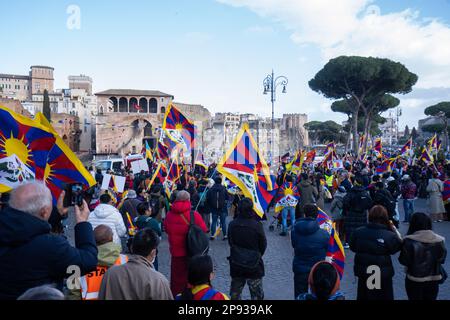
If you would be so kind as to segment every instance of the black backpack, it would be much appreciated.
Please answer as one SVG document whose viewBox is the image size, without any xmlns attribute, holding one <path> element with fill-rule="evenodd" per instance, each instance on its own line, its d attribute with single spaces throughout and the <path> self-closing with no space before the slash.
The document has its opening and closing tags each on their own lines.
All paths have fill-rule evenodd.
<svg viewBox="0 0 450 320">
<path fill-rule="evenodd" d="M 213 187 L 208 191 L 209 195 L 208 203 L 210 207 L 216 209 L 220 209 L 224 207 L 225 205 L 225 189 L 220 187 Z"/>
<path fill-rule="evenodd" d="M 198 255 L 206 255 L 209 250 L 209 239 L 206 233 L 197 225 L 195 223 L 194 211 L 191 209 L 190 215 L 190 219 L 188 232 L 186 238 L 186 245 L 187 253 L 188 257 L 192 257 Z M 182 217 L 187 222 L 183 214 Z"/>
</svg>

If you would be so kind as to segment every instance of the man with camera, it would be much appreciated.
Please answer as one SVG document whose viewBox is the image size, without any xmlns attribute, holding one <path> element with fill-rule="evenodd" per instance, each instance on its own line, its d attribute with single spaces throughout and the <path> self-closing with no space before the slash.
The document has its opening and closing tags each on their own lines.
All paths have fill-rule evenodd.
<svg viewBox="0 0 450 320">
<path fill-rule="evenodd" d="M 80 271 L 81 276 L 96 269 L 97 263 L 97 249 L 91 224 L 87 222 L 90 213 L 87 203 L 83 200 L 81 205 L 74 205 L 74 212 L 76 224 L 75 229 L 75 241 L 76 247 L 72 247 L 65 237 L 52 234 L 50 225 L 48 221 L 52 211 L 52 196 L 50 190 L 41 182 L 35 182 L 25 183 L 10 193 L 9 206 L 0 213 L 0 300 L 15 299 L 28 289 L 48 284 L 56 284 L 58 288 L 62 289 L 63 279 L 68 276 L 68 266 Z M 66 192 L 62 192 L 58 200 L 57 208 L 61 215 L 66 215 L 69 209 L 62 204 Z"/>
</svg>

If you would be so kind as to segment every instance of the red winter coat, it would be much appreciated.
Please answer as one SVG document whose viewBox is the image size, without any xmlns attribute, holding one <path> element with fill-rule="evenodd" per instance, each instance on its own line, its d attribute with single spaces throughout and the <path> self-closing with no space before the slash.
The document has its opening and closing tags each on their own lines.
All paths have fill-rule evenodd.
<svg viewBox="0 0 450 320">
<path fill-rule="evenodd" d="M 187 201 L 175 201 L 172 206 L 171 210 L 168 212 L 166 217 L 164 221 L 164 226 L 165 230 L 168 235 L 170 254 L 171 252 L 172 257 L 183 257 L 187 256 L 186 247 L 186 239 L 189 227 L 187 222 L 182 218 L 181 214 L 183 214 L 187 221 L 190 222 L 190 217 L 191 205 L 190 201 L 186 200 Z M 207 228 L 201 216 L 198 212 L 194 212 L 195 224 L 201 227 L 201 228 L 206 234 Z"/>
</svg>

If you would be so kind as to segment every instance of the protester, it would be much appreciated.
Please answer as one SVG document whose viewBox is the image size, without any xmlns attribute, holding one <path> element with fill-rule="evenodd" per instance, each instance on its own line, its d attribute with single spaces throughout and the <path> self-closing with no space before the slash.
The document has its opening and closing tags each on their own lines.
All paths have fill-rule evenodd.
<svg viewBox="0 0 450 320">
<path fill-rule="evenodd" d="M 163 210 L 165 206 L 165 197 L 163 193 L 163 186 L 158 183 L 156 184 L 155 184 L 151 187 L 150 198 L 149 202 L 153 212 L 155 213 L 155 216 L 158 221 L 161 222 L 163 217 Z M 155 180 L 156 181 L 157 177 Z"/>
<path fill-rule="evenodd" d="M 105 225 L 111 228 L 113 235 L 113 240 L 115 244 L 121 245 L 121 238 L 125 236 L 127 232 L 123 219 L 120 213 L 113 205 L 112 199 L 109 194 L 104 194 L 100 196 L 100 203 L 90 215 L 88 221 L 92 225 L 93 229 L 100 225 Z"/>
<path fill-rule="evenodd" d="M 112 266 L 124 264 L 128 261 L 128 257 L 121 254 L 121 246 L 113 242 L 113 231 L 108 225 L 99 225 L 93 230 L 98 251 L 98 264 L 96 270 L 80 278 L 80 289 L 71 289 L 68 298 L 71 300 L 97 300 L 104 273 Z"/>
<path fill-rule="evenodd" d="M 294 298 L 298 297 L 300 294 L 308 292 L 308 277 L 312 267 L 319 261 L 324 260 L 326 255 L 327 250 L 330 237 L 329 233 L 325 230 L 321 229 L 317 220 L 318 210 L 317 206 L 310 204 L 304 206 L 305 217 L 301 218 L 297 221 L 291 234 L 291 240 L 294 251 L 293 267 L 294 277 Z"/>
<path fill-rule="evenodd" d="M 354 186 L 349 190 L 343 200 L 345 237 L 346 241 L 344 245 L 345 249 L 349 247 L 347 242 L 348 242 L 354 230 L 367 224 L 367 212 L 372 206 L 372 200 L 369 194 L 362 185 L 363 181 L 361 177 L 357 176 L 355 180 Z"/>
<path fill-rule="evenodd" d="M 210 229 L 210 218 L 211 210 L 208 205 L 207 197 L 208 187 L 209 180 L 204 177 L 202 177 L 198 183 L 198 191 L 197 189 L 199 196 L 198 211 L 201 215 L 207 227 L 209 233 Z"/>
<path fill-rule="evenodd" d="M 369 222 L 367 226 L 361 227 L 357 229 L 352 233 L 349 244 L 352 251 L 355 252 L 354 265 L 354 273 L 358 280 L 357 300 L 394 300 L 392 278 L 395 272 L 392 264 L 391 255 L 401 250 L 402 241 L 394 225 L 388 218 L 387 210 L 382 206 L 376 205 L 370 210 L 368 218 Z M 369 288 L 367 284 L 367 280 L 372 273 L 378 269 L 380 273 L 380 287 Z M 373 271 L 372 267 L 378 268 Z"/>
<path fill-rule="evenodd" d="M 211 210 L 212 219 L 211 232 L 211 240 L 215 240 L 216 229 L 218 226 L 219 219 L 223 235 L 223 240 L 227 240 L 227 224 L 226 226 L 227 210 L 226 202 L 227 196 L 227 192 L 226 188 L 222 184 L 222 178 L 217 176 L 214 180 L 214 184 L 208 191 L 206 195 L 209 209 Z"/>
<path fill-rule="evenodd" d="M 230 246 L 230 257 L 229 257 L 231 282 L 230 293 L 231 300 L 240 300 L 242 291 L 246 284 L 248 284 L 252 300 L 264 300 L 264 295 L 263 284 L 262 280 L 265 274 L 264 263 L 262 257 L 266 250 L 267 242 L 263 226 L 260 221 L 256 218 L 256 214 L 253 209 L 253 204 L 250 198 L 244 198 L 240 201 L 238 209 L 239 213 L 236 219 L 230 222 L 229 227 L 229 235 L 228 242 Z"/>
<path fill-rule="evenodd" d="M 171 292 L 168 280 L 160 273 L 154 269 L 153 264 L 159 242 L 159 238 L 153 230 L 149 229 L 145 229 L 137 232 L 132 241 L 131 248 L 132 255 L 130 255 L 127 263 L 120 265 L 111 267 L 105 274 L 101 283 L 99 295 L 99 300 L 173 300 L 173 296 Z"/>
<path fill-rule="evenodd" d="M 149 203 L 143 202 L 138 205 L 137 210 L 139 215 L 134 221 L 135 225 L 139 230 L 147 228 L 153 229 L 152 230 L 160 237 L 162 236 L 162 232 L 160 227 L 160 223 L 156 220 L 157 214 L 158 213 L 154 213 Z"/>
<path fill-rule="evenodd" d="M 190 194 L 186 191 L 179 191 L 175 200 L 164 222 L 164 228 L 168 236 L 169 244 L 169 248 L 171 256 L 171 266 L 170 287 L 173 294 L 175 296 L 183 291 L 187 284 L 188 261 L 188 257 L 186 245 L 186 239 L 191 219 L 190 215 L 191 211 Z M 205 224 L 202 218 L 198 212 L 194 212 L 194 223 L 197 225 L 206 233 L 207 229 Z"/>
<path fill-rule="evenodd" d="M 318 261 L 312 268 L 308 278 L 309 292 L 300 294 L 297 298 L 297 300 L 317 300 L 321 301 L 334 300 L 345 300 L 344 295 L 339 291 L 340 287 L 340 277 L 335 267 L 329 262 L 323 261 Z"/>
<path fill-rule="evenodd" d="M 129 214 L 131 219 L 133 220 L 138 217 L 137 206 L 142 202 L 137 199 L 137 195 L 136 191 L 132 190 L 128 190 L 125 201 L 124 201 L 122 206 L 120 209 L 120 213 L 121 213 L 124 220 L 124 221 L 128 221 L 126 216 L 127 212 Z"/>
<path fill-rule="evenodd" d="M 295 224 L 296 219 L 295 214 L 295 208 L 298 202 L 298 199 L 296 203 L 286 203 L 281 212 L 282 220 L 282 231 L 279 235 L 285 236 L 287 235 L 288 227 L 288 216 L 290 219 L 291 229 Z M 285 192 L 288 192 L 291 197 L 299 198 L 298 193 L 297 195 L 293 194 L 292 185 L 293 187 L 293 180 L 291 176 L 287 175 L 285 178 Z M 287 195 L 283 194 L 280 196 L 283 197 Z"/>
<path fill-rule="evenodd" d="M 373 200 L 373 204 L 376 205 L 380 205 L 384 207 L 387 211 L 388 213 L 389 220 L 393 221 L 396 226 L 397 227 L 399 226 L 398 225 L 394 219 L 394 218 L 396 214 L 396 202 L 393 197 L 391 193 L 387 190 L 385 188 L 383 183 L 378 181 L 375 185 L 375 190 Z"/>
<path fill-rule="evenodd" d="M 400 263 L 406 267 L 405 287 L 409 300 L 436 300 L 439 292 L 439 285 L 446 279 L 446 274 L 443 268 L 447 252 L 445 245 L 445 238 L 433 232 L 431 219 L 425 213 L 414 213 L 411 218 L 408 233 L 404 238 L 404 242 L 399 259 Z"/>
<path fill-rule="evenodd" d="M 193 210 L 197 210 L 200 199 L 199 193 L 198 192 L 196 188 L 196 183 L 194 180 L 190 180 L 189 183 L 187 191 L 189 192 L 191 201 L 191 206 Z"/>
<path fill-rule="evenodd" d="M 413 182 L 408 174 L 405 174 L 402 178 L 401 194 L 403 199 L 403 203 L 404 213 L 405 214 L 403 222 L 408 223 L 409 223 L 411 217 L 414 212 L 414 201 L 416 197 L 417 192 L 417 188 L 415 183 Z"/>
<path fill-rule="evenodd" d="M 224 294 L 216 290 L 212 287 L 211 283 L 214 278 L 214 268 L 212 258 L 208 255 L 203 256 L 199 255 L 194 257 L 189 261 L 188 272 L 188 285 L 183 292 L 176 297 L 176 300 L 229 300 L 229 298 Z"/>
<path fill-rule="evenodd" d="M 433 173 L 433 178 L 429 180 L 426 190 L 429 196 L 428 201 L 430 217 L 434 222 L 440 222 L 444 219 L 445 209 L 442 197 L 443 187 L 443 183 L 439 178 L 438 180 L 439 174 L 436 172 Z"/>
<path fill-rule="evenodd" d="M 346 190 L 343 186 L 339 186 L 337 190 L 334 195 L 334 199 L 332 200 L 330 210 L 330 217 L 335 224 L 335 228 L 341 239 L 342 241 L 343 237 L 341 234 L 343 230 L 343 218 L 344 220 L 343 211 L 343 205 L 344 207 L 343 201 L 346 194 Z"/>
<path fill-rule="evenodd" d="M 75 248 L 70 245 L 65 237 L 50 234 L 50 226 L 47 221 L 52 211 L 52 196 L 50 191 L 42 182 L 29 182 L 18 187 L 11 192 L 9 206 L 0 213 L 0 300 L 11 299 L 16 299 L 28 289 L 48 284 L 56 284 L 58 289 L 62 290 L 63 280 L 67 275 L 69 266 L 78 266 L 82 275 L 94 270 L 97 265 L 97 249 L 91 224 L 87 222 L 90 213 L 87 204 L 83 200 L 83 206 L 74 206 L 75 229 Z M 58 211 L 65 216 L 69 208 L 63 208 L 64 191 L 58 199 Z"/>
<path fill-rule="evenodd" d="M 306 173 L 302 173 L 301 176 L 301 180 L 297 187 L 301 196 L 300 200 L 297 205 L 297 215 L 301 215 L 305 214 L 303 209 L 305 205 L 311 204 L 315 204 L 318 196 L 318 191 L 316 187 L 311 183 L 311 181 Z"/>
</svg>

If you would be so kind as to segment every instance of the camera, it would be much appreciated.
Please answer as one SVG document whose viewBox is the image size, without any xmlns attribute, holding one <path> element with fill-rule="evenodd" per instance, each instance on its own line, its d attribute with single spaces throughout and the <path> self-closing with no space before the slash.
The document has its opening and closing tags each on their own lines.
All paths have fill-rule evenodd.
<svg viewBox="0 0 450 320">
<path fill-rule="evenodd" d="M 64 199 L 64 207 L 68 207 L 78 205 L 76 206 L 81 206 L 83 203 L 84 194 L 83 189 L 83 184 L 79 183 L 75 183 L 71 184 L 67 184 L 65 188 L 65 192 L 66 192 Z"/>
</svg>

